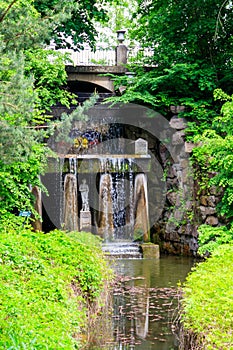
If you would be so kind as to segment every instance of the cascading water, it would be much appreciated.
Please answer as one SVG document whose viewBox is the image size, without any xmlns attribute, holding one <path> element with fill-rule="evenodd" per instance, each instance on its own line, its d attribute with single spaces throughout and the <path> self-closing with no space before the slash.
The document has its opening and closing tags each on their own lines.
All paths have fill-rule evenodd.
<svg viewBox="0 0 233 350">
<path fill-rule="evenodd" d="M 110 123 L 97 125 L 90 122 L 88 126 L 81 123 L 75 123 L 69 134 L 70 140 L 67 145 L 61 140 L 54 146 L 63 164 L 56 187 L 56 201 L 49 201 L 53 205 L 48 207 L 49 211 L 51 207 L 55 206 L 53 217 L 60 216 L 57 227 L 62 227 L 67 230 L 77 230 L 81 228 L 84 218 L 89 217 L 89 229 L 101 236 L 105 242 L 131 243 L 135 240 L 140 239 L 148 240 L 149 225 L 148 220 L 147 178 L 143 173 L 149 171 L 150 156 L 146 153 L 137 152 L 136 143 L 123 138 L 123 129 L 121 125 Z M 80 185 L 84 179 L 89 188 L 88 195 L 88 209 L 83 210 L 83 196 L 80 189 Z M 47 178 L 51 181 L 55 169 L 51 167 Z M 51 186 L 50 198 L 55 197 L 54 188 Z M 123 244 L 121 250 L 128 246 Z M 60 215 L 57 212 L 58 204 Z"/>
<path fill-rule="evenodd" d="M 69 158 L 69 169 L 70 173 L 73 173 L 76 177 L 77 173 L 77 159 L 75 158 Z"/>
<path fill-rule="evenodd" d="M 146 177 L 142 174 L 134 175 L 132 167 L 133 164 L 131 159 L 125 159 L 117 158 L 109 159 L 101 159 L 101 168 L 104 173 L 100 178 L 100 185 L 99 196 L 100 200 L 99 209 L 99 228 L 98 232 L 103 237 L 105 242 L 114 241 L 134 241 L 135 223 L 137 223 L 137 230 L 141 229 L 142 233 L 141 236 L 145 236 L 148 231 L 148 207 L 147 192 Z M 139 228 L 139 221 L 144 220 L 143 226 Z"/>
<path fill-rule="evenodd" d="M 132 235 L 132 233 L 134 229 L 134 176 L 132 166 L 132 161 L 133 160 L 129 159 L 129 199 L 129 203 L 127 212 L 126 223 L 126 228 Z"/>
<path fill-rule="evenodd" d="M 113 197 L 113 216 L 115 232 L 115 238 L 117 239 L 128 238 L 124 232 L 124 228 L 126 224 L 126 209 L 125 205 L 126 199 L 126 182 L 124 178 L 124 174 L 119 173 L 115 173 L 114 175 L 113 173 L 113 191 L 112 189 Z"/>
</svg>

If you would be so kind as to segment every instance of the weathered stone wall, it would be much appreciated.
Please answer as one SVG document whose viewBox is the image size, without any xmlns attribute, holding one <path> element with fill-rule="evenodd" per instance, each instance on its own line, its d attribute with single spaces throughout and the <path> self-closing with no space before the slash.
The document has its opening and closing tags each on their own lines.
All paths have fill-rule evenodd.
<svg viewBox="0 0 233 350">
<path fill-rule="evenodd" d="M 135 141 L 140 138 L 145 139 L 148 143 L 148 149 L 153 159 L 150 171 L 146 171 L 148 178 L 150 223 L 151 231 L 151 238 L 152 242 L 160 245 L 161 251 L 172 254 L 195 255 L 198 247 L 197 242 L 198 233 L 197 229 L 199 225 L 205 223 L 214 226 L 221 225 L 222 221 L 217 216 L 216 206 L 219 202 L 222 194 L 217 192 L 215 188 L 203 191 L 198 186 L 198 182 L 194 178 L 194 170 L 190 162 L 190 156 L 192 152 L 193 146 L 185 141 L 185 133 L 186 123 L 185 119 L 179 117 L 179 109 L 175 107 L 171 109 L 171 117 L 164 123 L 165 118 L 155 119 L 156 123 L 152 124 L 154 128 L 158 128 L 155 133 L 150 126 L 150 119 L 146 115 L 142 117 L 143 110 L 137 108 L 130 114 L 131 110 L 125 110 L 126 117 L 116 110 L 105 110 L 102 108 L 95 110 L 95 122 L 98 123 L 106 114 L 106 120 L 112 122 L 113 120 L 121 125 L 123 132 L 123 137 L 127 140 Z M 128 124 L 124 123 L 127 116 Z M 57 109 L 54 113 L 57 117 Z"/>
<path fill-rule="evenodd" d="M 159 219 L 152 227 L 152 241 L 159 244 L 163 252 L 173 254 L 196 255 L 198 247 L 197 241 L 198 235 L 197 229 L 200 224 L 207 224 L 213 226 L 217 226 L 223 224 L 217 215 L 216 207 L 221 198 L 221 192 L 218 192 L 214 187 L 201 191 L 198 184 L 198 180 L 194 180 L 195 166 L 191 164 L 190 157 L 194 145 L 190 144 L 185 141 L 185 135 L 186 121 L 175 113 L 170 120 L 170 125 L 175 131 L 172 137 L 172 145 L 175 150 L 176 158 L 172 158 L 166 147 L 161 143 L 159 149 L 159 154 L 166 177 L 166 199 L 163 211 Z"/>
<path fill-rule="evenodd" d="M 152 238 L 155 243 L 159 243 L 162 251 L 173 254 L 194 255 L 197 249 L 197 233 L 196 226 L 193 219 L 195 208 L 193 170 L 190 161 L 190 150 L 188 146 L 185 142 L 185 134 L 186 122 L 183 118 L 179 118 L 178 115 L 173 115 L 170 121 L 170 126 L 174 131 L 171 141 L 174 155 L 172 158 L 165 145 L 160 144 L 159 151 L 162 164 L 166 178 L 166 199 L 163 212 L 157 223 L 155 223 L 152 229 Z"/>
</svg>

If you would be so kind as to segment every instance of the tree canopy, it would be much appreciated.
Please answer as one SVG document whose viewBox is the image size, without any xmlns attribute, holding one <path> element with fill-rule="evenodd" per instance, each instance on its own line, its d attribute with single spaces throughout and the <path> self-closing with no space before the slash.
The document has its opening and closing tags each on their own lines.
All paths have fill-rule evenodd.
<svg viewBox="0 0 233 350">
<path fill-rule="evenodd" d="M 213 103 L 213 89 L 222 88 L 227 92 L 232 92 L 232 76 L 233 72 L 232 59 L 233 48 L 232 44 L 233 22 L 233 14 L 231 2 L 214 0 L 198 1 L 178 1 L 170 0 L 162 1 L 156 0 L 147 2 L 138 0 L 138 7 L 135 13 L 139 24 L 135 27 L 129 29 L 132 40 L 137 40 L 143 49 L 150 48 L 154 53 L 150 56 L 143 56 L 140 61 L 138 57 L 136 62 L 152 67 L 146 72 L 135 67 L 136 74 L 135 84 L 131 84 L 124 97 L 125 100 L 136 100 L 140 97 L 142 101 L 145 95 L 145 102 L 149 101 L 149 93 L 154 105 L 163 113 L 165 108 L 171 104 L 183 104 L 190 106 L 189 111 L 195 106 L 207 106 Z"/>
<path fill-rule="evenodd" d="M 39 44 L 48 44 L 52 38 L 58 48 L 63 48 L 67 47 L 76 50 L 80 49 L 83 43 L 88 43 L 93 47 L 97 33 L 94 24 L 94 20 L 102 20 L 106 19 L 106 10 L 104 10 L 104 5 L 111 0 L 102 1 L 94 0 L 86 0 L 82 1 L 74 0 L 68 0 L 64 1 L 58 0 L 44 0 L 40 1 L 26 0 L 0 0 L 0 34 L 3 42 L 6 49 L 15 49 L 31 48 Z"/>
<path fill-rule="evenodd" d="M 233 64 L 232 58 L 233 50 L 233 6 L 230 0 L 199 0 L 195 1 L 155 0 L 150 1 L 138 0 L 138 6 L 133 15 L 138 21 L 138 26 L 129 28 L 131 39 L 137 41 L 143 49 L 151 49 L 152 55 L 148 56 L 140 54 L 127 68 L 135 73 L 134 78 L 122 77 L 115 77 L 116 87 L 127 86 L 123 94 L 117 97 L 117 101 L 128 102 L 137 102 L 146 104 L 169 117 L 170 105 L 183 105 L 186 109 L 180 114 L 187 118 L 186 140 L 196 141 L 200 145 L 194 151 L 195 163 L 200 165 L 200 173 L 205 179 L 204 184 L 208 192 L 208 185 L 214 185 L 224 190 L 223 200 L 219 205 L 220 213 L 231 219 L 233 215 L 233 195 L 232 178 L 233 168 L 231 159 L 233 150 L 232 145 L 232 118 Z M 212 174 L 212 179 L 207 179 L 208 172 Z"/>
<path fill-rule="evenodd" d="M 47 0 L 38 1 L 28 0 L 0 0 L 0 180 L 0 213 L 32 209 L 32 196 L 29 187 L 41 184 L 38 175 L 42 173 L 44 168 L 49 151 L 44 141 L 48 135 L 43 128 L 38 129 L 38 125 L 48 122 L 50 117 L 48 113 L 51 107 L 57 103 L 67 106 L 73 101 L 73 96 L 63 87 L 66 82 L 65 62 L 69 59 L 61 53 L 46 49 L 51 40 L 59 47 L 72 47 L 77 50 L 81 48 L 83 43 L 87 42 L 93 46 L 95 38 L 94 19 L 104 19 L 105 13 L 103 6 L 105 2 L 101 2 L 94 0 L 75 1 Z"/>
</svg>

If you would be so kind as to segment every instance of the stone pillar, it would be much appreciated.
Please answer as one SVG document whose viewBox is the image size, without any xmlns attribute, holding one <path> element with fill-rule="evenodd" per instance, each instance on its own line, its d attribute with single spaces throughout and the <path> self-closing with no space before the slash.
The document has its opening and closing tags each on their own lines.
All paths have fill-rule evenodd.
<svg viewBox="0 0 233 350">
<path fill-rule="evenodd" d="M 135 219 L 134 224 L 134 239 L 139 239 L 143 238 L 143 242 L 149 242 L 150 240 L 149 214 L 148 209 L 148 203 L 147 182 L 147 178 L 145 174 L 137 174 L 135 178 L 134 199 L 134 215 Z"/>
<path fill-rule="evenodd" d="M 118 30 L 117 33 L 117 38 L 119 43 L 115 50 L 116 55 L 115 62 L 116 60 L 116 65 L 118 66 L 127 64 L 127 51 L 128 51 L 127 47 L 123 44 L 124 38 L 125 30 Z"/>
<path fill-rule="evenodd" d="M 126 46 L 123 44 L 119 44 L 116 48 L 115 50 L 116 54 L 116 65 L 118 66 L 127 64 L 127 54 L 128 50 Z"/>
</svg>

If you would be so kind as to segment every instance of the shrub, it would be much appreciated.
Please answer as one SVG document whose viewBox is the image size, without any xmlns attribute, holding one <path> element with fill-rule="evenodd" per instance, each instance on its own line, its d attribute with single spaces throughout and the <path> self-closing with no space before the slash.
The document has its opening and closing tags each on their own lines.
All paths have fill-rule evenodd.
<svg viewBox="0 0 233 350">
<path fill-rule="evenodd" d="M 202 256 L 208 255 L 212 253 L 216 248 L 223 244 L 229 243 L 233 241 L 233 230 L 231 227 L 229 230 L 226 226 L 214 227 L 207 225 L 201 225 L 198 229 L 199 234 L 198 241 L 199 246 L 198 251 L 198 253 Z"/>
<path fill-rule="evenodd" d="M 29 228 L 14 230 L 10 228 L 6 231 L 1 230 L 0 243 L 0 301 L 1 305 L 0 314 L 0 348 L 9 349 L 80 349 L 81 335 L 87 325 L 87 308 L 89 303 L 95 300 L 99 296 L 109 272 L 98 243 L 90 234 L 81 233 L 79 242 L 79 233 L 67 234 L 58 230 L 45 234 L 32 232 Z"/>
<path fill-rule="evenodd" d="M 183 309 L 183 321 L 184 329 L 190 333 L 190 330 L 196 336 L 197 342 L 201 343 L 201 348 L 210 350 L 215 349 L 227 350 L 232 349 L 233 343 L 232 323 L 233 295 L 232 289 L 233 281 L 232 269 L 233 259 L 233 244 L 227 244 L 219 247 L 213 252 L 212 256 L 202 263 L 199 263 L 188 277 L 183 289 L 184 293 L 184 297 L 182 301 Z"/>
</svg>

